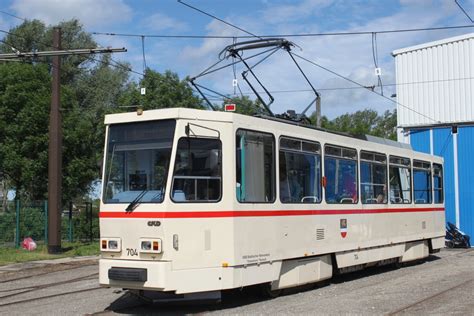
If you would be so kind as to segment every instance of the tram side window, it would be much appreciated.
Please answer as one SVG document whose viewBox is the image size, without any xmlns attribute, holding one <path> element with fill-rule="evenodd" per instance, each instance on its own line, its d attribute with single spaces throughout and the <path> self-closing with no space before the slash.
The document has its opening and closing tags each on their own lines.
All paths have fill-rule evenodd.
<svg viewBox="0 0 474 316">
<path fill-rule="evenodd" d="M 357 181 L 357 151 L 354 149 L 343 148 L 330 145 L 325 145 L 325 152 L 324 160 L 325 166 L 325 177 L 326 181 L 325 192 L 325 198 L 327 203 L 345 203 L 354 204 L 358 202 Z"/>
<path fill-rule="evenodd" d="M 443 203 L 444 199 L 443 192 L 443 182 L 442 165 L 438 164 L 433 164 L 433 181 L 434 199 L 434 203 Z"/>
<path fill-rule="evenodd" d="M 361 200 L 363 204 L 382 204 L 387 203 L 387 160 L 385 155 L 376 153 L 362 151 L 360 156 L 361 180 L 360 188 L 361 192 Z"/>
<path fill-rule="evenodd" d="M 279 162 L 280 201 L 284 203 L 319 203 L 321 200 L 321 163 L 320 146 L 318 143 L 283 137 L 280 139 Z"/>
<path fill-rule="evenodd" d="M 222 160 L 221 143 L 219 139 L 205 139 L 185 137 L 179 140 L 176 155 L 172 191 L 172 200 L 176 202 L 215 202 L 221 199 Z"/>
<path fill-rule="evenodd" d="M 431 167 L 429 162 L 419 161 L 415 160 L 413 163 L 414 190 L 414 199 L 416 204 L 428 204 L 432 203 L 431 178 Z"/>
<path fill-rule="evenodd" d="M 273 202 L 275 199 L 275 144 L 274 137 L 270 134 L 245 130 L 238 130 L 236 134 L 236 194 L 238 202 Z"/>
<path fill-rule="evenodd" d="M 410 159 L 406 158 L 390 156 L 389 162 L 390 164 L 389 170 L 390 196 L 390 202 L 393 204 L 410 204 L 412 199 L 411 196 L 411 166 Z"/>
</svg>

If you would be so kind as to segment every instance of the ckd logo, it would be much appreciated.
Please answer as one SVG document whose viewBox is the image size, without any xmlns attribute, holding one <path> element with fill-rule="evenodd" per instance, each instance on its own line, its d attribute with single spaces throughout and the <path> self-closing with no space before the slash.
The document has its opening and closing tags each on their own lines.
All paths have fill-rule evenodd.
<svg viewBox="0 0 474 316">
<path fill-rule="evenodd" d="M 153 226 L 157 227 L 161 225 L 161 222 L 159 221 L 148 221 L 148 226 Z"/>
</svg>

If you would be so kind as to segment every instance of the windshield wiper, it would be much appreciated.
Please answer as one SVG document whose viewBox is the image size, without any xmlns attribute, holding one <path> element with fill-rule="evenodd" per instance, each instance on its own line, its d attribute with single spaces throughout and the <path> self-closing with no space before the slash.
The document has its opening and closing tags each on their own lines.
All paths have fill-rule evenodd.
<svg viewBox="0 0 474 316">
<path fill-rule="evenodd" d="M 146 188 L 145 190 L 144 190 L 138 194 L 138 196 L 129 204 L 125 210 L 126 212 L 130 212 L 134 211 L 135 208 L 139 205 L 140 201 L 145 195 L 148 191 Z"/>
</svg>

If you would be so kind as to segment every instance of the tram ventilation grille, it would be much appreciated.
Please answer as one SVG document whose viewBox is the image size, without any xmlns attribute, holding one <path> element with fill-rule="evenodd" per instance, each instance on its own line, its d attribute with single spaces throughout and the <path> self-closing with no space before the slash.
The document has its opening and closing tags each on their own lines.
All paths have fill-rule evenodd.
<svg viewBox="0 0 474 316">
<path fill-rule="evenodd" d="M 320 228 L 316 229 L 316 239 L 319 240 L 323 240 L 325 236 L 325 233 L 324 228 Z"/>
</svg>

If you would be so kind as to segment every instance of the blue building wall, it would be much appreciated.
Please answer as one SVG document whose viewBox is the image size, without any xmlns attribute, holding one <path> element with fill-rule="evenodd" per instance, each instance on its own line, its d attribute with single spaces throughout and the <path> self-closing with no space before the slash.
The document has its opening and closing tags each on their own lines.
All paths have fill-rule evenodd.
<svg viewBox="0 0 474 316">
<path fill-rule="evenodd" d="M 460 225 L 460 229 L 469 235 L 474 237 L 474 186 L 472 182 L 474 178 L 474 126 L 464 126 L 458 127 L 457 142 L 458 166 L 459 201 Z M 444 180 L 446 216 L 446 220 L 456 224 L 455 211 L 454 171 L 454 149 L 453 136 L 451 131 L 451 127 L 447 128 L 433 128 L 433 154 L 444 157 Z M 410 141 L 411 145 L 414 150 L 426 153 L 430 153 L 430 129 L 410 130 Z"/>
<path fill-rule="evenodd" d="M 454 177 L 454 159 L 453 140 L 453 136 L 451 132 L 451 128 L 439 128 L 433 130 L 433 153 L 444 158 L 444 181 L 446 218 L 446 221 L 456 224 L 455 211 Z M 427 141 L 429 145 L 429 137 Z"/>
<path fill-rule="evenodd" d="M 472 183 L 474 179 L 474 126 L 458 127 L 458 159 L 459 181 L 460 225 L 460 229 L 470 235 L 472 240 L 474 240 L 474 187 Z"/>
<path fill-rule="evenodd" d="M 429 129 L 425 129 L 423 130 L 419 129 L 421 130 L 417 130 L 410 131 L 410 143 L 412 147 L 414 150 L 430 154 L 430 134 Z"/>
</svg>

